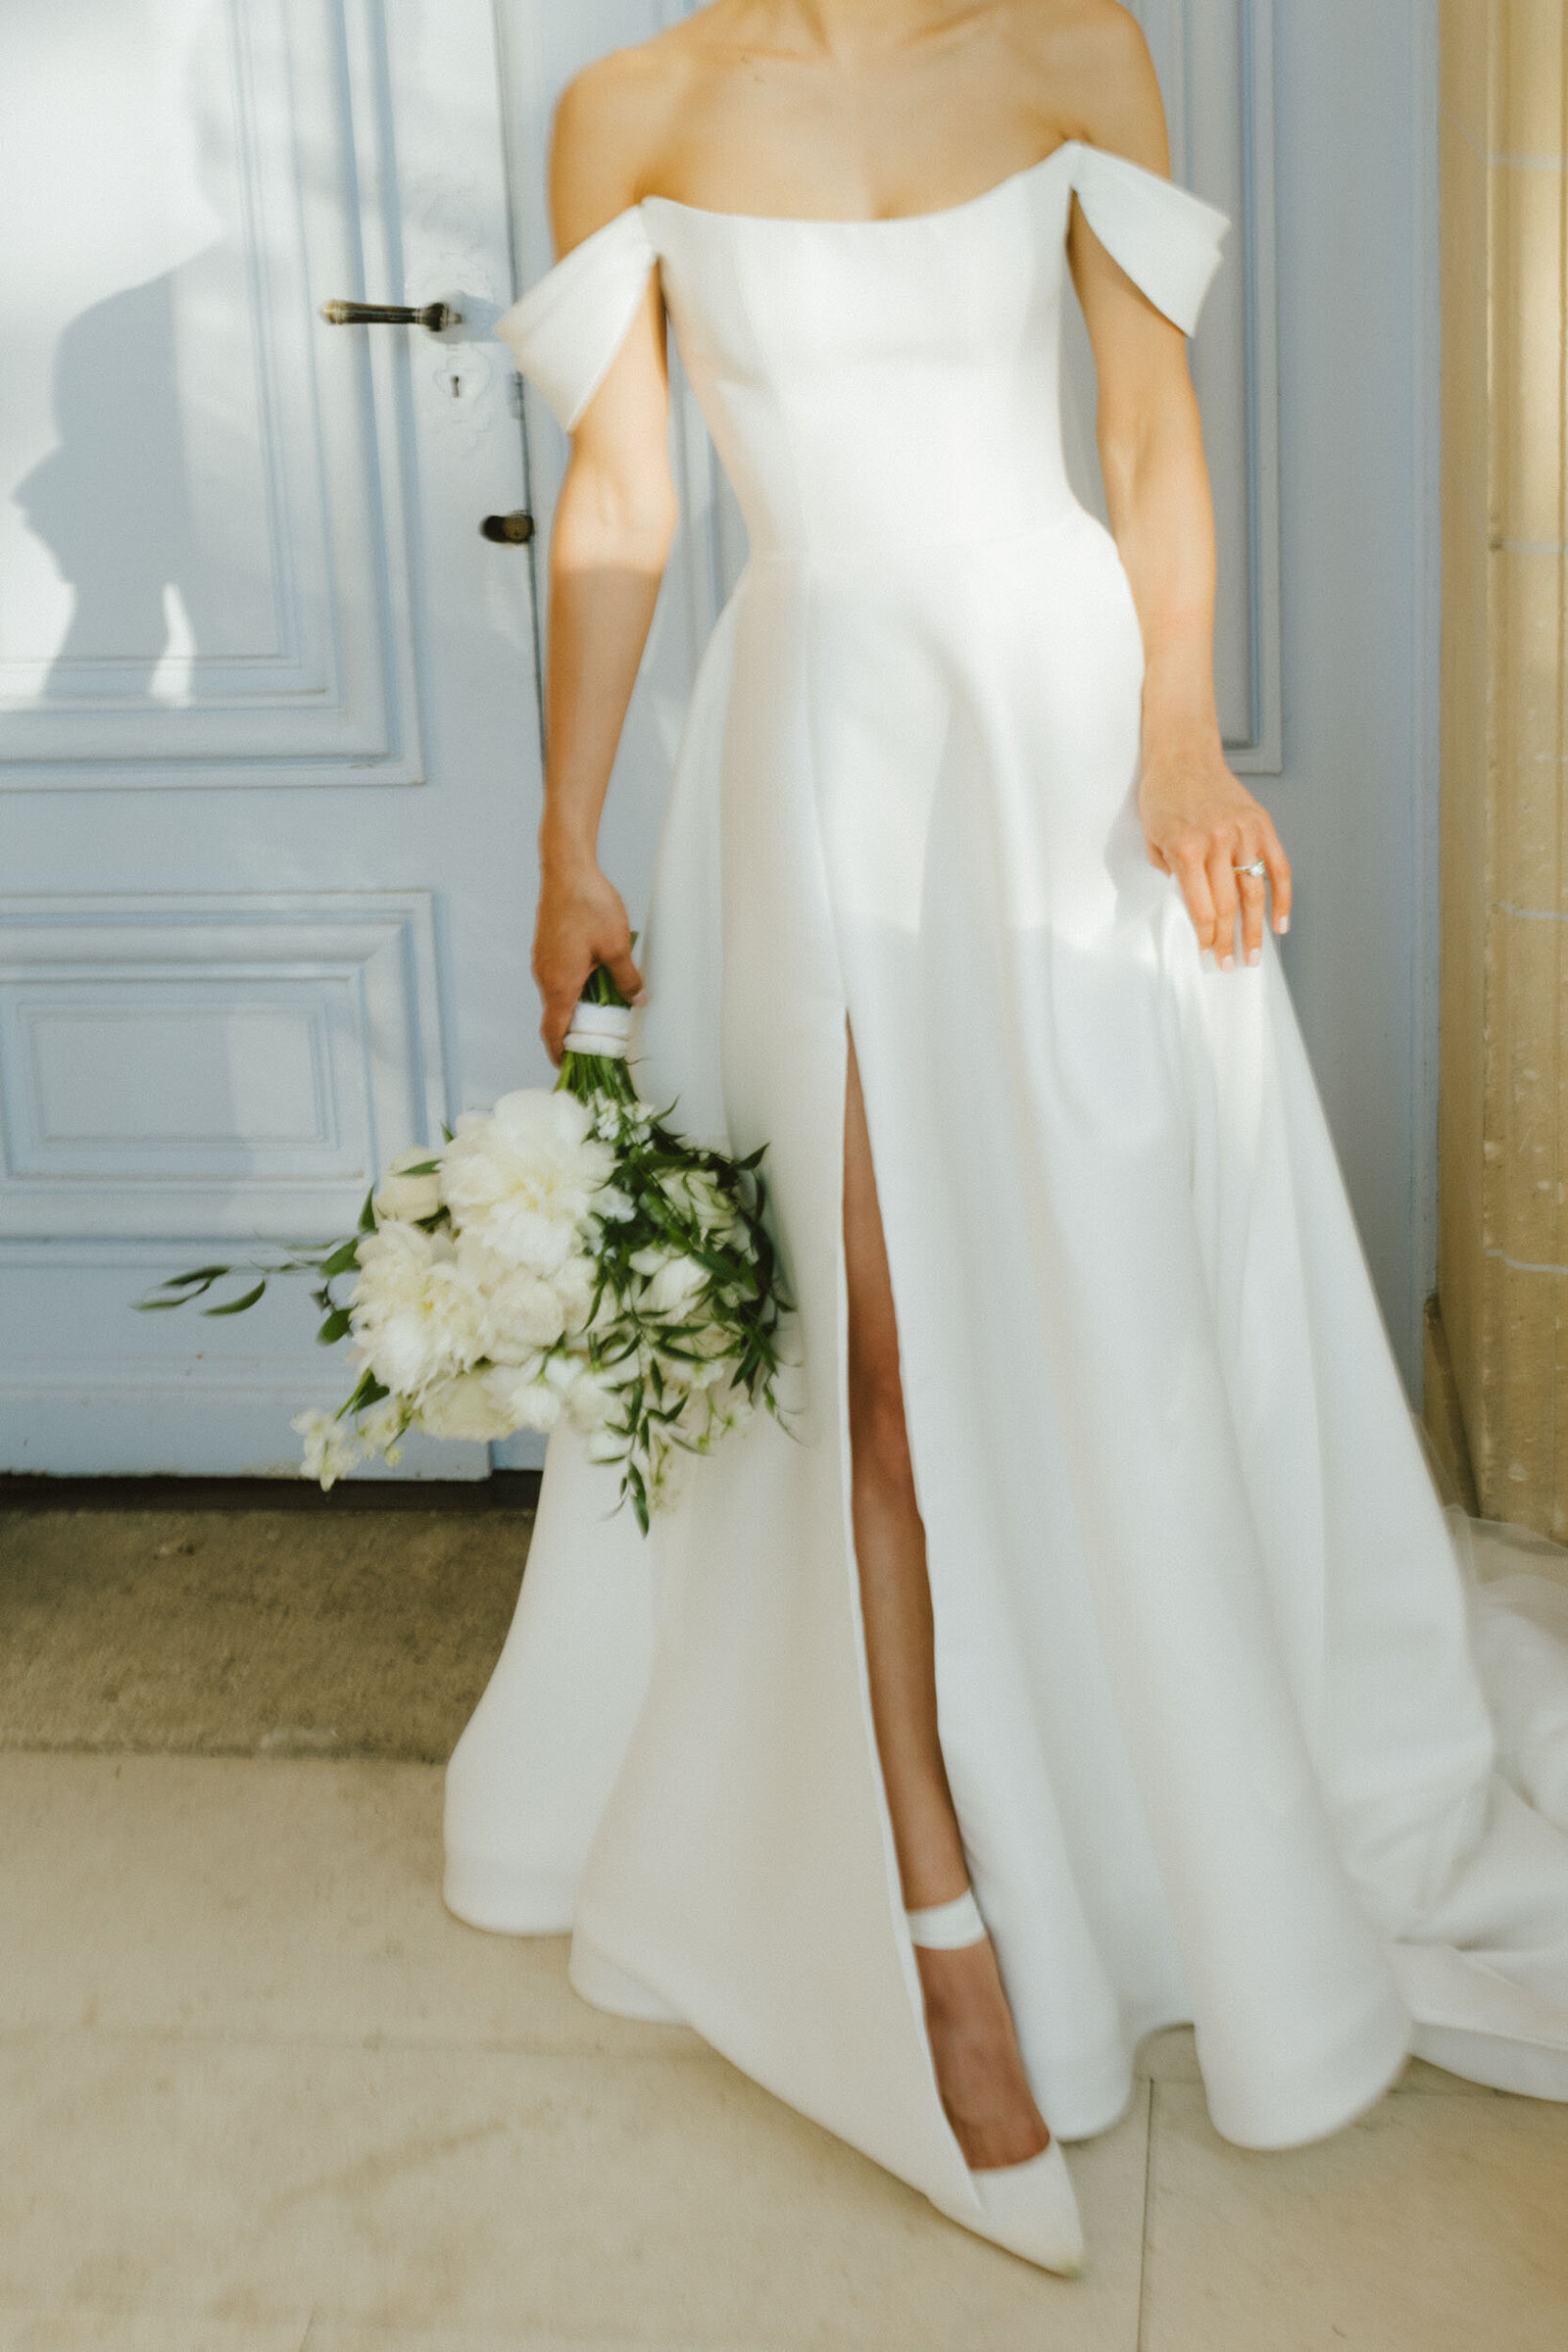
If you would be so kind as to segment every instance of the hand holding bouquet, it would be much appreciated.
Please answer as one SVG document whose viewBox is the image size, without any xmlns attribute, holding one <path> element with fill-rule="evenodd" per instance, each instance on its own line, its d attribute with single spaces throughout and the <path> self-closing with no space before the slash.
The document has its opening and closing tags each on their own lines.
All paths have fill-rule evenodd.
<svg viewBox="0 0 1568 2352">
<path fill-rule="evenodd" d="M 637 1095 L 625 1061 L 630 1011 L 601 966 L 578 1006 L 556 1090 L 524 1090 L 503 1097 L 489 1112 L 465 1112 L 440 1149 L 402 1153 L 367 1201 L 359 1232 L 267 1271 L 241 1298 L 204 1311 L 230 1314 L 255 1304 L 271 1271 L 318 1274 L 323 1344 L 349 1339 L 361 1376 L 337 1414 L 304 1413 L 293 1424 L 306 1440 L 306 1470 L 327 1487 L 365 1458 L 394 1460 L 401 1437 L 412 1427 L 443 1438 L 496 1441 L 521 1429 L 547 1430 L 564 1413 L 585 1432 L 592 1456 L 621 1465 L 620 1490 L 646 1532 L 651 1511 L 673 1498 L 679 1465 L 741 1425 L 760 1402 L 775 1410 L 780 1322 L 788 1308 L 765 1217 L 760 1151 L 739 1161 L 685 1142 Z M 161 1286 L 171 1295 L 145 1303 L 172 1307 L 203 1294 L 239 1269 L 206 1266 Z"/>
</svg>

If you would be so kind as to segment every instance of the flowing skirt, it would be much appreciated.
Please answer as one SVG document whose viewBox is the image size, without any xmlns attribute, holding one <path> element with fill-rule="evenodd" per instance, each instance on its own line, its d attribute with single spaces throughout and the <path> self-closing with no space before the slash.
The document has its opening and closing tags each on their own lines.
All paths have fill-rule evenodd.
<svg viewBox="0 0 1568 2352">
<path fill-rule="evenodd" d="M 572 1982 L 606 2006 L 683 2019 L 760 2082 L 955 2210 L 974 2194 L 936 2092 L 872 1730 L 851 1524 L 841 1188 L 847 1036 L 858 1055 L 898 1318 L 906 1405 L 935 1609 L 940 1732 L 964 1841 L 1043 2113 L 1064 2140 L 1104 2131 L 1125 2108 L 1141 2035 L 1191 2019 L 1215 2127 L 1247 2146 L 1292 2145 L 1339 2128 L 1379 2094 L 1413 2049 L 1485 2082 L 1568 2098 L 1568 1651 L 1554 1584 L 1494 1585 L 1460 1567 L 1470 1529 L 1437 1497 L 1391 1354 L 1272 942 L 1257 969 L 1205 967 L 1175 884 L 1149 865 L 1135 811 L 1142 660 L 1137 617 L 1114 544 L 1079 512 L 1045 526 L 902 564 L 754 557 L 707 650 L 677 760 L 650 921 L 638 1085 L 688 1132 L 766 1153 L 774 1215 L 799 1316 L 783 1426 L 763 1416 L 692 1469 L 684 1498 L 645 1542 L 571 1432 L 553 1436 L 530 1562 L 509 1643 L 448 1772 L 448 1901 L 462 1916 L 506 1933 L 572 1933 Z"/>
</svg>

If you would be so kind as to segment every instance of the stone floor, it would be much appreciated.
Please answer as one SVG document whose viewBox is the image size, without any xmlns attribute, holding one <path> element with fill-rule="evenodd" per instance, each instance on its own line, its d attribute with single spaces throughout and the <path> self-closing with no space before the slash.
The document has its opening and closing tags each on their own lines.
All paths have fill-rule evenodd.
<svg viewBox="0 0 1568 2352">
<path fill-rule="evenodd" d="M 915 2194 L 743 2079 L 684 2029 L 630 2025 L 586 2008 L 566 1987 L 563 1943 L 488 1937 L 452 1920 L 438 1898 L 440 1767 L 385 1757 L 93 1752 L 9 1743 L 0 1766 L 0 2352 L 1560 2352 L 1568 2337 L 1568 2111 L 1475 2090 L 1420 2066 L 1362 2122 L 1320 2146 L 1269 2158 L 1229 2148 L 1208 2127 L 1188 2034 L 1149 2043 L 1132 2110 L 1117 2132 L 1071 2152 L 1093 2256 L 1084 2281 L 1055 2282 L 949 2225 Z"/>
</svg>

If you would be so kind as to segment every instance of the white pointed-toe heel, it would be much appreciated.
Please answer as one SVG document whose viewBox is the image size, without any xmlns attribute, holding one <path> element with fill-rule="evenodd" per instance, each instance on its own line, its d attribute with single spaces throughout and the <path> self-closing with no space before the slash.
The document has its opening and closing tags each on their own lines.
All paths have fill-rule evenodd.
<svg viewBox="0 0 1568 2352">
<path fill-rule="evenodd" d="M 1074 2190 L 1060 2145 L 1053 2138 L 1047 2148 L 1035 2158 L 1007 2167 L 970 2171 L 970 2179 L 980 2200 L 983 2222 L 966 2224 L 1009 2251 L 1053 2273 L 1068 2278 L 1080 2276 L 1085 2264 L 1085 2242 Z"/>
<path fill-rule="evenodd" d="M 968 2171 L 979 2203 L 980 2213 L 952 2213 L 949 2217 L 1043 2269 L 1071 2278 L 1084 2269 L 1085 2243 L 1076 2199 L 1061 2148 L 1054 2135 L 1046 2149 L 1034 2157 L 1010 2166 Z M 985 1939 L 989 1933 L 970 1888 L 960 1896 L 940 1906 L 906 1913 L 912 1943 L 923 1948 L 957 1949 Z"/>
</svg>

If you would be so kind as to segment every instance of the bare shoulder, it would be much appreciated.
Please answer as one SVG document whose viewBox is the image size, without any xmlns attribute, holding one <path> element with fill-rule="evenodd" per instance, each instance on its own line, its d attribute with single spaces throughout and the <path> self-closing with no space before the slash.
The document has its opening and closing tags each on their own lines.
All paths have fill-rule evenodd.
<svg viewBox="0 0 1568 2352">
<path fill-rule="evenodd" d="M 641 43 L 610 51 L 578 72 L 564 86 L 556 105 L 550 154 L 550 201 L 557 254 L 562 254 L 640 200 L 651 175 L 651 168 L 688 99 L 699 64 L 682 24 Z"/>
<path fill-rule="evenodd" d="M 1053 111 L 1067 133 L 1163 173 L 1169 171 L 1169 148 L 1160 90 L 1144 31 L 1130 10 L 1115 0 L 1017 0 L 1013 35 L 1021 57 L 1050 97 Z"/>
</svg>

